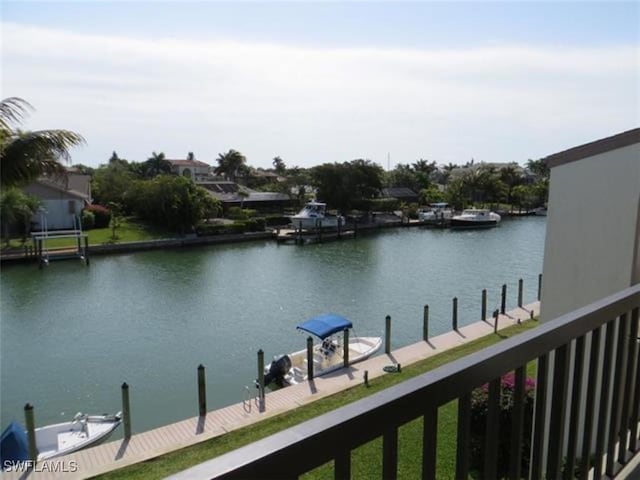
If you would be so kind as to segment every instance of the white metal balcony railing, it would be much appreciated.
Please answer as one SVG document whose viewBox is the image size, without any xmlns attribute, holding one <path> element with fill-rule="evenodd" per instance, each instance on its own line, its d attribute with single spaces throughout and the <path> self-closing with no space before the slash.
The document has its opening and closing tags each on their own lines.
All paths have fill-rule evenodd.
<svg viewBox="0 0 640 480">
<path fill-rule="evenodd" d="M 423 416 L 422 478 L 436 479 L 437 425 L 439 407 L 457 398 L 458 409 L 456 478 L 468 478 L 469 457 L 471 391 L 489 381 L 488 411 L 485 437 L 483 478 L 497 478 L 500 397 L 501 377 L 508 372 L 515 372 L 515 390 L 509 456 L 509 478 L 518 479 L 526 475 L 533 479 L 550 478 L 611 478 L 639 452 L 638 426 L 640 403 L 640 371 L 638 349 L 640 285 L 635 285 L 590 305 L 543 324 L 538 327 L 341 408 L 186 470 L 172 477 L 177 480 L 256 478 L 298 478 L 301 474 L 334 460 L 334 478 L 351 478 L 351 451 L 377 437 L 382 437 L 382 476 L 386 479 L 397 478 L 398 446 L 398 428 L 410 421 Z M 536 398 L 532 446 L 525 451 L 523 437 L 526 364 L 537 360 Z M 530 458 L 529 473 L 522 472 L 522 456 Z"/>
</svg>

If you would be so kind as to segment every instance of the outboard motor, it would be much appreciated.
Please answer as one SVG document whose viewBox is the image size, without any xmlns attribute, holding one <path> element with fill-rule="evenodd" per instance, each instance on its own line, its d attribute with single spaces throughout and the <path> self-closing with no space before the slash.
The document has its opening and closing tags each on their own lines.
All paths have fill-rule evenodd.
<svg viewBox="0 0 640 480">
<path fill-rule="evenodd" d="M 269 385 L 271 382 L 275 382 L 277 385 L 282 386 L 284 377 L 289 371 L 291 369 L 292 363 L 290 357 L 287 355 L 280 355 L 282 356 L 275 357 L 271 364 L 267 373 L 264 378 L 265 386 Z"/>
</svg>

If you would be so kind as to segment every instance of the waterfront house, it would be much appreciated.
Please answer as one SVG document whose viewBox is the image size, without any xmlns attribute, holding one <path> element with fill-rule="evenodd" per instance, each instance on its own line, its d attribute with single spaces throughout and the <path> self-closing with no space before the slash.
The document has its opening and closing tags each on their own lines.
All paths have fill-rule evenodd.
<svg viewBox="0 0 640 480">
<path fill-rule="evenodd" d="M 190 159 L 169 159 L 168 161 L 171 165 L 171 172 L 180 176 L 184 176 L 193 180 L 196 182 L 201 181 L 205 181 L 210 178 L 211 166 L 204 162 L 189 158 Z"/>
<path fill-rule="evenodd" d="M 46 228 L 51 230 L 74 229 L 84 207 L 92 203 L 90 180 L 90 176 L 68 171 L 67 176 L 53 177 L 43 176 L 31 184 L 23 188 L 23 192 L 36 197 L 40 200 L 42 208 L 32 219 L 32 230 L 39 230 L 44 227 L 42 219 L 46 218 Z"/>
<path fill-rule="evenodd" d="M 407 187 L 391 187 L 389 188 L 383 188 L 381 192 L 382 194 L 382 198 L 391 198 L 408 204 L 411 203 L 418 203 L 419 198 L 417 194 L 411 189 Z"/>
<path fill-rule="evenodd" d="M 399 479 L 398 465 L 399 449 L 408 447 L 399 442 L 399 428 L 415 419 L 423 418 L 421 453 L 422 478 L 437 479 L 438 408 L 452 401 L 457 402 L 456 447 L 455 456 L 456 478 L 469 478 L 471 391 L 488 382 L 488 409 L 483 450 L 484 468 L 480 478 L 497 479 L 500 431 L 501 376 L 515 371 L 515 389 L 508 458 L 509 478 L 522 479 L 522 457 L 529 458 L 529 471 L 525 478 L 640 478 L 640 374 L 638 337 L 640 302 L 640 130 L 636 129 L 548 156 L 551 172 L 550 195 L 542 290 L 543 323 L 538 327 L 341 408 L 194 467 L 174 476 L 178 480 L 213 478 L 295 478 L 327 462 L 332 462 L 336 478 L 351 478 L 351 452 L 374 439 L 382 439 L 379 457 L 370 461 L 382 465 L 382 479 Z M 524 438 L 524 399 L 526 368 L 532 362 L 536 363 L 535 409 L 531 442 Z"/>
</svg>

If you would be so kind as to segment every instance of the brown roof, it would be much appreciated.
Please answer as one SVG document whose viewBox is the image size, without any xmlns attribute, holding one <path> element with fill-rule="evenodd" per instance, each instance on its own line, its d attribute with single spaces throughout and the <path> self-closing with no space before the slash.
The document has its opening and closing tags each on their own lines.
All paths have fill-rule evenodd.
<svg viewBox="0 0 640 480">
<path fill-rule="evenodd" d="M 196 160 L 176 159 L 174 160 L 170 159 L 168 160 L 172 165 L 177 166 L 182 166 L 201 167 L 205 167 L 209 168 L 210 166 L 209 164 Z"/>
<path fill-rule="evenodd" d="M 547 164 L 549 168 L 579 160 L 638 143 L 640 143 L 640 128 L 636 128 L 631 130 L 615 135 L 579 146 L 551 155 L 543 159 Z"/>
</svg>

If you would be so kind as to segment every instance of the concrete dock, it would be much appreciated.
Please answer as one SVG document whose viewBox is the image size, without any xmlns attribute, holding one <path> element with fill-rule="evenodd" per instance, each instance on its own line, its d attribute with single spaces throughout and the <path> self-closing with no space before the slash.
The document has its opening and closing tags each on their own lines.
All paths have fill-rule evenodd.
<svg viewBox="0 0 640 480">
<path fill-rule="evenodd" d="M 388 355 L 384 353 L 326 376 L 318 377 L 312 381 L 267 393 L 265 401 L 266 409 L 260 413 L 256 398 L 208 412 L 205 417 L 194 417 L 175 423 L 144 432 L 132 435 L 130 439 L 121 439 L 37 464 L 30 472 L 4 472 L 1 478 L 12 479 L 25 478 L 48 479 L 62 478 L 71 479 L 91 477 L 159 456 L 210 439 L 290 410 L 363 383 L 364 370 L 368 371 L 369 380 L 384 375 L 383 367 L 393 363 L 406 366 L 493 333 L 493 317 L 485 321 L 480 321 L 429 339 L 429 343 L 422 341 L 394 350 Z M 498 329 L 506 328 L 539 313 L 539 302 L 535 302 L 498 316 Z"/>
</svg>

